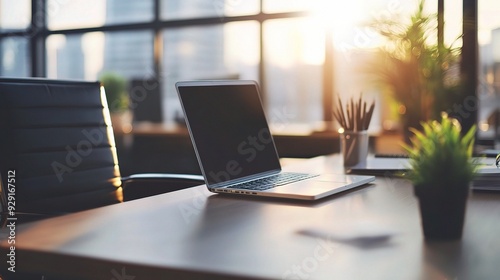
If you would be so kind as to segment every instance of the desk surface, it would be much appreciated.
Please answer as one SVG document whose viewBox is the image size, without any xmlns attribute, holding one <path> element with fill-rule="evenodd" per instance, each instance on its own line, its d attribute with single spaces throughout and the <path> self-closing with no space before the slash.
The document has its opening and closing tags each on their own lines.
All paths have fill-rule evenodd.
<svg viewBox="0 0 500 280">
<path fill-rule="evenodd" d="M 189 189 L 18 226 L 16 236 L 16 268 L 20 271 L 36 271 L 59 274 L 74 279 L 273 279 L 496 279 L 500 273 L 500 195 L 488 193 L 473 193 L 469 199 L 464 234 L 462 241 L 427 243 L 422 238 L 418 209 L 410 184 L 399 179 L 378 177 L 375 183 L 312 203 L 270 199 L 230 197 L 208 193 L 203 185 Z M 335 156 L 313 158 L 287 169 L 334 173 L 342 170 Z M 5 257 L 7 244 L 4 240 L 0 253 Z"/>
</svg>

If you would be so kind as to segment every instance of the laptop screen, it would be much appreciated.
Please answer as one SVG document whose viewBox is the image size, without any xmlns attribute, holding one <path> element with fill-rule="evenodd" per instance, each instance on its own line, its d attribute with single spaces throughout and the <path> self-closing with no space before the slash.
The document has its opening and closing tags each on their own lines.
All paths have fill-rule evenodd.
<svg viewBox="0 0 500 280">
<path fill-rule="evenodd" d="M 274 170 L 280 170 L 279 161 L 262 106 L 258 91 L 258 85 L 254 82 L 233 81 L 229 82 L 215 82 L 183 82 L 177 83 L 177 88 L 202 170 L 209 185 L 227 181 Z"/>
</svg>

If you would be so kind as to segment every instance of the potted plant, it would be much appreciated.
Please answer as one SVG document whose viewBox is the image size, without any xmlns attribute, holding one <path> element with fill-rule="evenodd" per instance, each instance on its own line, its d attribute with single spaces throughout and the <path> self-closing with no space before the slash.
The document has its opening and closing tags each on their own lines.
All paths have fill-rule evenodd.
<svg viewBox="0 0 500 280">
<path fill-rule="evenodd" d="M 437 44 L 437 14 L 425 14 L 424 9 L 425 0 L 418 3 L 417 9 L 407 18 L 397 17 L 373 21 L 369 26 L 387 42 L 379 48 L 379 52 L 375 60 L 367 66 L 368 72 L 372 74 L 373 81 L 380 86 L 382 90 L 389 93 L 399 105 L 398 111 L 402 125 L 405 142 L 409 143 L 410 134 L 409 127 L 418 128 L 421 121 L 439 118 L 439 114 L 452 108 L 460 97 L 460 78 L 458 74 L 459 56 L 461 48 Z"/>
<path fill-rule="evenodd" d="M 414 185 L 414 192 L 418 199 L 424 236 L 428 239 L 456 239 L 461 237 L 463 227 L 466 204 L 471 182 L 475 174 L 477 165 L 472 159 L 475 131 L 475 127 L 471 128 L 465 135 L 461 137 L 461 127 L 458 121 L 449 117 L 443 112 L 441 121 L 429 121 L 421 124 L 423 131 L 419 131 L 413 128 L 411 130 L 414 136 L 411 140 L 411 145 L 403 145 L 409 156 L 410 170 L 407 175 Z"/>
<path fill-rule="evenodd" d="M 128 94 L 126 89 L 127 81 L 121 76 L 115 73 L 110 72 L 106 72 L 100 76 L 100 82 L 104 87 L 109 110 L 110 111 L 111 119 L 115 133 L 123 133 L 127 131 L 131 126 L 131 114 L 128 108 L 129 104 Z"/>
</svg>

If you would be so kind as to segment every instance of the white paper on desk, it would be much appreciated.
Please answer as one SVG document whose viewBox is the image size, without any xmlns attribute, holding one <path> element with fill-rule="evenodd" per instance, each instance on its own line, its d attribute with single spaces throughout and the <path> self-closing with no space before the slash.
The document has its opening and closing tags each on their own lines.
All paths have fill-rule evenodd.
<svg viewBox="0 0 500 280">
<path fill-rule="evenodd" d="M 500 190 L 500 169 L 495 166 L 487 165 L 489 166 L 484 166 L 480 167 L 477 171 L 477 176 L 473 182 L 473 189 L 480 190 Z"/>
<path fill-rule="evenodd" d="M 376 170 L 397 171 L 406 171 L 410 166 L 408 158 L 372 158 L 368 157 L 366 163 L 361 163 L 352 167 L 352 169 L 359 170 Z"/>
<path fill-rule="evenodd" d="M 493 175 L 500 176 L 500 168 L 498 168 L 495 166 L 483 166 L 478 169 L 477 173 L 481 175 L 478 176 L 489 175 Z"/>
</svg>

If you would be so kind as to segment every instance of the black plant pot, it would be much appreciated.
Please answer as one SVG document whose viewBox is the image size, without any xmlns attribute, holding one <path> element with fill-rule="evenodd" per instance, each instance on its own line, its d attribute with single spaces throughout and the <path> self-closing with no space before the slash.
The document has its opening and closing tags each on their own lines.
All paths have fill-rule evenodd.
<svg viewBox="0 0 500 280">
<path fill-rule="evenodd" d="M 449 188 L 441 186 L 424 186 L 420 185 L 414 187 L 415 193 L 418 198 L 424 236 L 428 240 L 447 240 L 460 239 L 462 236 L 467 198 L 469 190 L 468 184 L 463 186 L 458 186 L 455 188 Z"/>
</svg>

